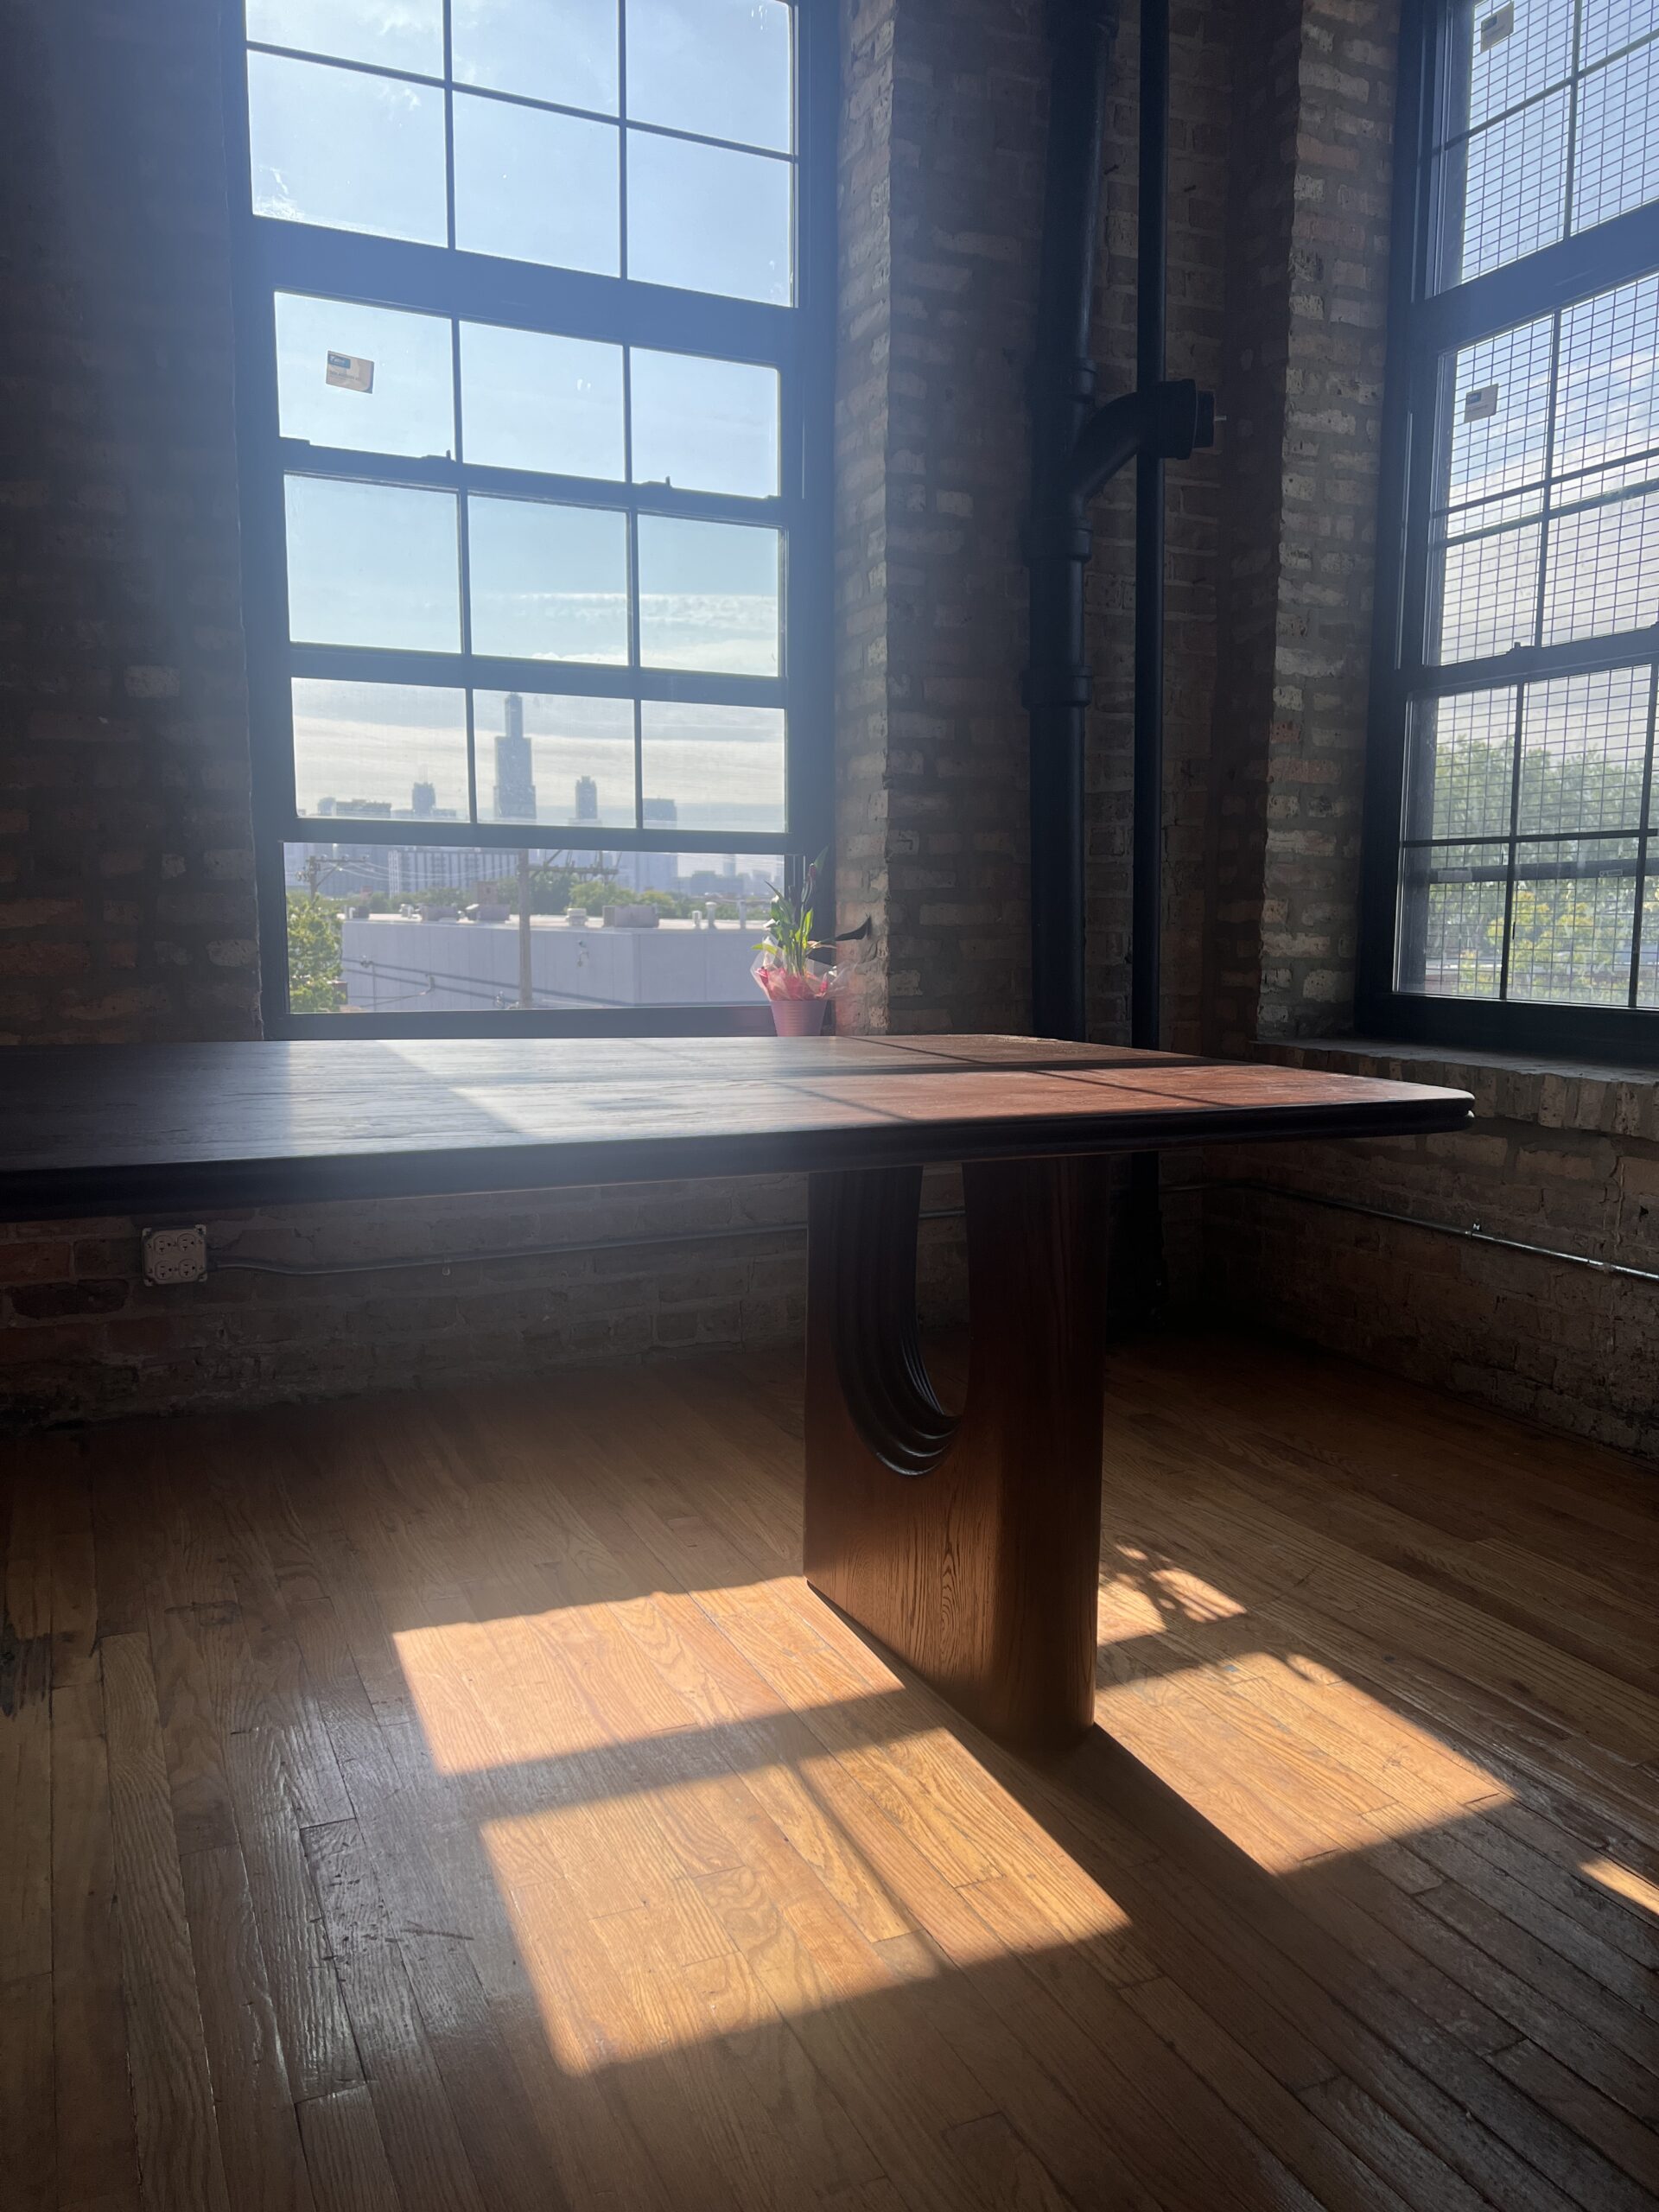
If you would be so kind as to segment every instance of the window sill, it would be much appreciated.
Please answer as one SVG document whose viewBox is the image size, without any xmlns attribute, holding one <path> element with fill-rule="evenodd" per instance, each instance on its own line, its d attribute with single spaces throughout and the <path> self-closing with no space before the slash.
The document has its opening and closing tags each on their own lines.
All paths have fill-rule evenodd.
<svg viewBox="0 0 1659 2212">
<path fill-rule="evenodd" d="M 1344 1038 L 1287 1040 L 1258 1039 L 1257 1056 L 1274 1064 L 1466 1089 L 1475 1099 L 1475 1118 L 1532 1123 L 1541 1127 L 1659 1142 L 1659 1071 L 1590 1061 L 1489 1051 L 1447 1052 L 1433 1046 Z"/>
</svg>

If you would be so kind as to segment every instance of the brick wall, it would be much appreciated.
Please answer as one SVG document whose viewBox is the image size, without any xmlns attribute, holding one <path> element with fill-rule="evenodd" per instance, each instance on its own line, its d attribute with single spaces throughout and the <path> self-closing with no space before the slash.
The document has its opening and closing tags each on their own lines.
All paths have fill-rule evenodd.
<svg viewBox="0 0 1659 2212">
<path fill-rule="evenodd" d="M 0 201 L 6 220 L 0 275 L 0 1040 L 248 1037 L 257 1033 L 257 966 L 233 467 L 227 242 L 214 8 L 206 0 L 149 9 L 89 0 L 25 0 L 8 11 L 8 54 L 0 94 Z"/>
<path fill-rule="evenodd" d="M 841 484 L 840 909 L 843 928 L 872 917 L 883 990 L 860 1018 L 901 1030 L 1024 1029 L 1029 1002 L 1026 783 L 1024 523 L 1029 475 L 1027 404 L 1042 192 L 1046 60 L 1039 10 L 1028 0 L 901 0 L 855 12 L 842 183 L 843 334 L 837 448 Z"/>
<path fill-rule="evenodd" d="M 793 1357 L 804 1316 L 804 1190 L 798 1177 L 768 1178 L 288 1208 L 220 1217 L 209 1222 L 210 1273 L 205 1282 L 162 1288 L 143 1285 L 137 1222 L 122 1218 L 0 1225 L 0 1426 L 438 1383 L 561 1363 L 632 1358 L 734 1344 L 777 1344 Z M 918 1267 L 919 1310 L 929 1326 L 961 1317 L 961 1224 L 949 1218 L 923 1222 Z M 960 1199 L 950 1176 L 934 1174 L 925 1187 L 924 1210 L 945 1213 Z M 556 1257 L 532 1247 L 573 1247 Z"/>
<path fill-rule="evenodd" d="M 1233 168 L 1243 183 L 1231 247 L 1228 306 L 1228 527 L 1217 784 L 1212 825 L 1212 915 L 1207 1029 L 1213 1050 L 1248 1052 L 1257 1038 L 1321 1034 L 1351 1024 L 1360 814 L 1374 570 L 1397 15 L 1396 0 L 1274 0 L 1242 48 Z"/>
<path fill-rule="evenodd" d="M 1654 1375 L 1659 1286 L 1303 1201 L 1306 1193 L 1642 1269 L 1659 1272 L 1659 1080 L 1610 1069 L 1580 1070 L 1480 1054 L 1441 1060 L 1362 1045 L 1302 1044 L 1270 1048 L 1269 1058 L 1285 1063 L 1452 1085 L 1472 1092 L 1477 1118 L 1471 1132 L 1385 1142 L 1246 1149 L 1211 1156 L 1211 1175 L 1274 1185 L 1277 1196 L 1213 1187 L 1208 1197 L 1208 1250 L 1214 1294 L 1230 1308 L 1414 1377 L 1621 1447 L 1659 1456 L 1659 1389 Z"/>
<path fill-rule="evenodd" d="M 838 267 L 835 445 L 836 869 L 839 926 L 878 925 L 873 940 L 851 969 L 852 990 L 837 1017 L 861 1031 L 887 1027 L 889 856 L 892 836 L 889 788 L 887 461 L 892 343 L 893 112 L 895 28 L 893 0 L 867 0 L 843 10 L 842 104 L 837 177 Z"/>
</svg>

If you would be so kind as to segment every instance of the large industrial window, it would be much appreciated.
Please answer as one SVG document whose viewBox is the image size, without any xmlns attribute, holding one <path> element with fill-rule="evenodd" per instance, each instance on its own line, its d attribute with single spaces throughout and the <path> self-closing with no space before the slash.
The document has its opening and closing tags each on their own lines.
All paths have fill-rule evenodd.
<svg viewBox="0 0 1659 2212">
<path fill-rule="evenodd" d="M 227 70 L 233 135 L 239 146 L 238 363 L 247 619 L 267 1026 L 276 1033 L 336 1033 L 346 1017 L 384 1031 L 743 1027 L 766 1014 L 748 970 L 767 885 L 826 844 L 830 682 L 827 652 L 832 157 L 824 115 L 835 66 L 830 0 L 250 0 Z"/>
<path fill-rule="evenodd" d="M 1659 1058 L 1659 791 L 1654 779 L 1656 661 L 1659 657 L 1659 0 L 1422 0 L 1408 13 L 1397 153 L 1395 255 L 1368 830 L 1363 1023 L 1401 1038 Z"/>
</svg>

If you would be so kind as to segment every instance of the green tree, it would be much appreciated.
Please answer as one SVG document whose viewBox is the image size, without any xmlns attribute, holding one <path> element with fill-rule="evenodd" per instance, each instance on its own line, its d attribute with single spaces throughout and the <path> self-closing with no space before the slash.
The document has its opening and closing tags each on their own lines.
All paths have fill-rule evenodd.
<svg viewBox="0 0 1659 2212">
<path fill-rule="evenodd" d="M 1433 756 L 1433 835 L 1471 841 L 1426 855 L 1433 868 L 1453 874 L 1427 886 L 1427 957 L 1440 990 L 1488 996 L 1496 993 L 1503 954 L 1505 846 L 1514 804 L 1517 836 L 1516 879 L 1510 921 L 1510 993 L 1514 997 L 1584 1004 L 1623 1002 L 1627 992 L 1634 907 L 1633 867 L 1641 819 L 1643 761 L 1593 743 L 1523 746 L 1516 791 L 1512 749 L 1505 743 L 1442 738 Z M 1649 946 L 1659 921 L 1659 885 L 1650 885 L 1643 901 L 1643 942 Z M 1465 868 L 1497 880 L 1457 880 Z"/>
<path fill-rule="evenodd" d="M 345 1001 L 341 969 L 341 930 L 339 902 L 311 891 L 291 889 L 288 893 L 287 923 L 289 1003 L 294 1012 L 340 1012 Z"/>
</svg>

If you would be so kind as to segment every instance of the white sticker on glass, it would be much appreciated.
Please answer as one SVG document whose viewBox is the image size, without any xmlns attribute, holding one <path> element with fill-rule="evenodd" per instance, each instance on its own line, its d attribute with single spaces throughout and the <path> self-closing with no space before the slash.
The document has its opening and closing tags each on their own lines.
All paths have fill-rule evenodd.
<svg viewBox="0 0 1659 2212">
<path fill-rule="evenodd" d="M 329 350 L 327 354 L 326 381 L 328 385 L 355 391 L 372 393 L 373 386 L 374 364 L 372 359 Z"/>
<path fill-rule="evenodd" d="M 1515 29 L 1515 11 L 1514 0 L 1505 0 L 1505 3 L 1486 16 L 1480 24 L 1479 37 L 1479 50 L 1484 53 L 1510 35 Z"/>
</svg>

